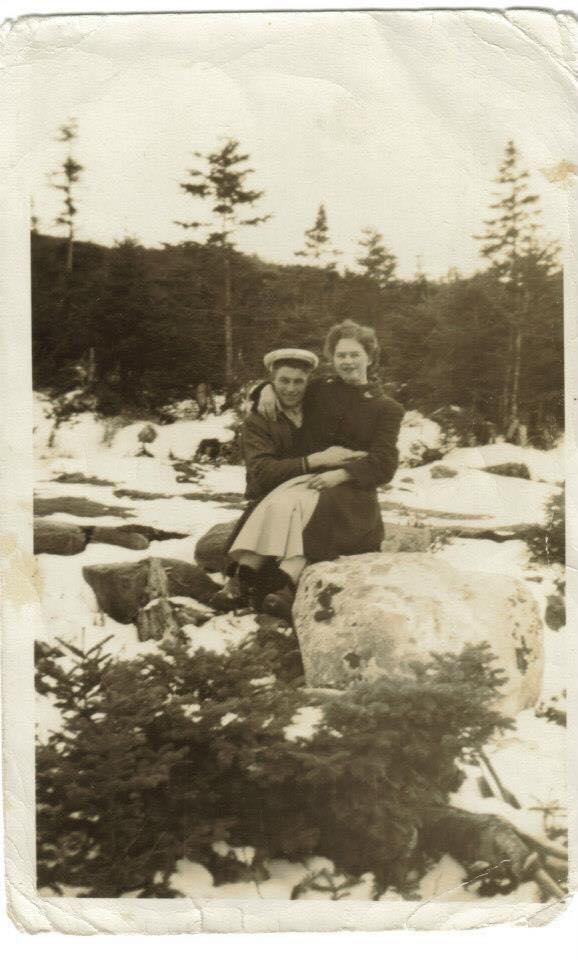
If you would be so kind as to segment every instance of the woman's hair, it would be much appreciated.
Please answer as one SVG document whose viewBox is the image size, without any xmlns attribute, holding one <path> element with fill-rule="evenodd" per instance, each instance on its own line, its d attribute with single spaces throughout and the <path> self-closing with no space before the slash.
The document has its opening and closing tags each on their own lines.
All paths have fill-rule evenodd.
<svg viewBox="0 0 578 960">
<path fill-rule="evenodd" d="M 295 358 L 277 359 L 271 366 L 271 373 L 275 374 L 280 367 L 288 367 L 298 369 L 306 373 L 311 373 L 312 369 L 312 365 L 306 361 Z"/>
<path fill-rule="evenodd" d="M 368 355 L 371 365 L 375 365 L 378 361 L 380 349 L 374 329 L 370 327 L 361 325 L 351 319 L 345 319 L 331 327 L 326 336 L 324 347 L 324 355 L 328 361 L 332 361 L 338 342 L 342 339 L 353 339 L 362 345 Z"/>
</svg>

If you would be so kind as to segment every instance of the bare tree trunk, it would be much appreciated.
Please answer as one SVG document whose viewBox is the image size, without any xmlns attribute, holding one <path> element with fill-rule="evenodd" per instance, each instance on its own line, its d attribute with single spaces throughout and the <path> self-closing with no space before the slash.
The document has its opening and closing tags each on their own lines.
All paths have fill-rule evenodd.
<svg viewBox="0 0 578 960">
<path fill-rule="evenodd" d="M 520 422 L 519 398 L 522 368 L 522 353 L 524 341 L 524 334 L 527 321 L 529 306 L 529 296 L 527 290 L 522 296 L 513 342 L 512 375 L 510 399 L 509 419 L 511 424 Z M 519 438 L 523 445 L 523 436 L 527 429 L 524 424 L 518 428 Z"/>
<path fill-rule="evenodd" d="M 74 262 L 74 232 L 71 226 L 67 241 L 66 258 L 65 265 L 66 273 L 69 279 L 69 283 L 73 272 Z"/>
<path fill-rule="evenodd" d="M 225 380 L 228 385 L 232 384 L 234 380 L 235 369 L 232 306 L 231 271 L 230 256 L 228 251 L 224 249 L 223 264 L 224 271 L 223 300 L 224 330 L 225 348 Z"/>
<path fill-rule="evenodd" d="M 509 396 L 510 376 L 512 361 L 512 354 L 513 350 L 512 335 L 511 330 L 508 345 L 508 351 L 504 366 L 504 372 L 502 388 L 502 395 L 500 401 L 499 417 L 502 431 L 506 433 L 508 429 L 510 421 L 510 417 L 509 413 L 510 409 Z"/>
<path fill-rule="evenodd" d="M 519 323 L 516 330 L 513 347 L 512 382 L 510 400 L 510 407 L 509 414 L 511 420 L 518 419 L 519 409 L 519 393 L 521 366 L 521 358 L 523 339 L 523 334 L 521 324 Z"/>
</svg>

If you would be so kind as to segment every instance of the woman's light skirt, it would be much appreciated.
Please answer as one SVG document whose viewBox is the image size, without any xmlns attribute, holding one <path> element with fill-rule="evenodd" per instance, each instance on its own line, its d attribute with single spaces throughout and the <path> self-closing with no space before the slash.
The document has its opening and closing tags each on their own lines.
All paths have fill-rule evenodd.
<svg viewBox="0 0 578 960">
<path fill-rule="evenodd" d="M 303 533 L 314 511 L 319 499 L 319 491 L 307 487 L 312 475 L 305 475 L 287 481 L 268 494 L 251 513 L 231 546 L 229 554 L 236 561 L 243 552 L 251 552 L 263 556 L 285 559 L 304 556 Z"/>
</svg>

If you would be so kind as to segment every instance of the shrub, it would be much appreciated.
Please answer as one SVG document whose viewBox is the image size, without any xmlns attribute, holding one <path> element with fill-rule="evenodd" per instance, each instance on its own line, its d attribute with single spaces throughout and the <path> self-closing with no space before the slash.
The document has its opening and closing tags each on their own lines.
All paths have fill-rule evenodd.
<svg viewBox="0 0 578 960">
<path fill-rule="evenodd" d="M 509 462 L 491 466 L 484 468 L 486 472 L 497 475 L 516 478 L 531 479 L 529 468 L 525 462 Z"/>
<path fill-rule="evenodd" d="M 304 686 L 300 656 L 292 633 L 263 618 L 260 629 L 228 657 L 190 648 L 180 639 L 159 644 L 158 653 L 141 655 L 131 662 L 113 661 L 102 644 L 85 653 L 67 646 L 75 668 L 59 665 L 62 648 L 38 648 L 38 691 L 53 694 L 64 716 L 63 728 L 37 749 L 38 885 L 60 891 L 61 883 L 85 888 L 92 897 L 115 897 L 131 889 L 141 896 L 175 896 L 168 882 L 177 860 L 185 856 L 212 869 L 215 841 L 255 846 L 262 877 L 268 858 L 303 859 L 315 853 L 329 857 L 347 876 L 372 871 L 380 890 L 403 882 L 403 869 L 416 841 L 425 812 L 458 788 L 464 776 L 458 762 L 471 756 L 496 729 L 511 725 L 491 708 L 502 680 L 485 648 L 469 647 L 459 656 L 435 656 L 426 664 L 413 664 L 411 678 L 385 677 L 318 702 Z M 316 722 L 307 735 L 287 735 L 306 707 Z"/>
<path fill-rule="evenodd" d="M 565 502 L 564 487 L 561 491 L 555 494 L 549 499 L 546 510 L 546 525 L 532 528 L 527 538 L 528 545 L 532 559 L 536 562 L 545 564 L 558 563 L 564 565 L 565 561 Z"/>
</svg>

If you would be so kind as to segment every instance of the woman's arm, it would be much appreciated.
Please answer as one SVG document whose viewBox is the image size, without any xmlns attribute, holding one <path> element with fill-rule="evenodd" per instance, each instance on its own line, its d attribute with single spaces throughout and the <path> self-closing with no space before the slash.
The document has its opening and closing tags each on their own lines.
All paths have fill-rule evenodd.
<svg viewBox="0 0 578 960">
<path fill-rule="evenodd" d="M 389 482 L 395 474 L 399 460 L 397 441 L 401 422 L 404 412 L 403 408 L 394 400 L 388 398 L 379 402 L 380 408 L 376 417 L 376 423 L 367 458 L 344 465 L 350 480 L 360 487 L 367 489 Z"/>
<path fill-rule="evenodd" d="M 323 472 L 313 476 L 309 482 L 308 486 L 319 491 L 337 486 L 350 481 L 349 473 L 344 468 L 340 468 Z"/>
</svg>

